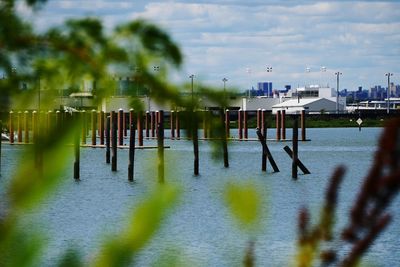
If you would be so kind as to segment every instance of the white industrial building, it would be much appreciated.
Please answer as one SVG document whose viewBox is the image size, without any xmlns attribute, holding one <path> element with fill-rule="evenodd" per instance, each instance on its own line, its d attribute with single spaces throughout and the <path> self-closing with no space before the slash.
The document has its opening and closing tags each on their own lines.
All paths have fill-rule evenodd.
<svg viewBox="0 0 400 267">
<path fill-rule="evenodd" d="M 274 115 L 278 111 L 285 110 L 286 114 L 297 114 L 304 110 L 308 113 L 336 113 L 336 102 L 325 98 L 300 98 L 298 99 L 291 99 L 275 105 L 272 108 L 272 112 Z M 339 110 L 343 110 L 343 106 L 339 104 Z"/>
</svg>

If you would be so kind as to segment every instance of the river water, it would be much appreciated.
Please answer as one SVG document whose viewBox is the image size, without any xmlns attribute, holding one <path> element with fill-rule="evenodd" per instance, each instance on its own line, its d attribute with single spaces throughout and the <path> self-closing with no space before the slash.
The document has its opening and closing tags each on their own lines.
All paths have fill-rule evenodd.
<svg viewBox="0 0 400 267">
<path fill-rule="evenodd" d="M 164 141 L 170 148 L 165 150 L 166 164 L 166 182 L 181 185 L 182 195 L 177 206 L 144 250 L 140 252 L 135 262 L 138 266 L 160 265 L 158 259 L 163 255 L 175 255 L 187 266 L 240 266 L 250 236 L 237 227 L 224 203 L 223 194 L 226 184 L 233 181 L 253 181 L 266 198 L 263 208 L 262 228 L 257 232 L 255 240 L 255 257 L 257 266 L 288 266 L 292 262 L 296 248 L 297 213 L 300 207 L 308 207 L 314 218 L 318 216 L 327 183 L 336 165 L 345 165 L 347 169 L 346 175 L 340 191 L 337 221 L 338 228 L 346 224 L 349 208 L 358 191 L 363 178 L 368 171 L 382 128 L 365 128 L 360 131 L 356 128 L 336 128 L 332 129 L 308 129 L 307 136 L 312 141 L 299 143 L 299 157 L 311 172 L 310 176 L 299 173 L 298 181 L 291 180 L 291 161 L 282 148 L 290 142 L 267 142 L 272 154 L 280 169 L 280 173 L 273 173 L 269 164 L 266 173 L 261 172 L 261 145 L 255 141 L 229 142 L 230 168 L 224 169 L 222 161 L 212 159 L 212 148 L 208 142 L 200 141 L 200 177 L 193 177 L 193 156 L 191 141 Z M 35 228 L 42 229 L 46 234 L 47 247 L 42 264 L 51 266 L 64 250 L 72 246 L 79 249 L 87 261 L 95 256 L 104 237 L 116 233 L 126 226 L 127 215 L 156 183 L 156 150 L 136 150 L 135 183 L 127 182 L 127 166 L 128 150 L 118 150 L 118 171 L 113 173 L 104 161 L 105 150 L 97 148 L 83 148 L 81 152 L 81 182 L 75 182 L 72 178 L 72 161 L 68 166 L 63 185 L 55 191 L 54 196 L 42 203 L 40 209 L 33 212 L 31 222 Z M 400 259 L 400 226 L 399 197 L 391 208 L 394 219 L 387 229 L 376 241 L 366 256 L 365 261 L 376 266 L 397 266 Z M 15 159 L 24 147 L 3 145 L 2 168 L 3 178 L 15 168 Z M 155 141 L 145 139 L 145 145 L 154 145 Z M 250 137 L 255 137 L 255 131 L 250 131 Z M 286 137 L 292 138 L 289 130 Z M 270 139 L 274 130 L 270 129 Z M 232 135 L 237 134 L 231 129 Z"/>
</svg>

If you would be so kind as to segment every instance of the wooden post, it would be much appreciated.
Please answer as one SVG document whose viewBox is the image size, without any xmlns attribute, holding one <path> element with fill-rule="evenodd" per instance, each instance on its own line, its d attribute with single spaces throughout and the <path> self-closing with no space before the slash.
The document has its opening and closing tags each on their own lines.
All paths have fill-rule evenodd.
<svg viewBox="0 0 400 267">
<path fill-rule="evenodd" d="M 257 135 L 259 140 L 262 145 L 263 150 L 262 165 L 262 171 L 265 171 L 266 169 L 266 159 L 267 157 L 274 171 L 275 172 L 279 172 L 279 169 L 274 160 L 272 156 L 266 143 L 266 139 L 262 134 L 260 129 L 257 129 Z"/>
<path fill-rule="evenodd" d="M 281 113 L 281 138 L 282 140 L 286 140 L 286 124 L 285 120 L 286 114 L 285 110 L 282 110 Z"/>
<path fill-rule="evenodd" d="M 17 134 L 18 138 L 17 136 L 18 143 L 22 143 L 22 113 L 20 110 L 18 113 L 17 124 L 18 130 L 17 128 L 18 136 Z"/>
<path fill-rule="evenodd" d="M 28 119 L 29 113 L 30 112 L 26 111 L 24 113 L 24 141 L 25 143 L 29 143 L 29 123 Z"/>
<path fill-rule="evenodd" d="M 123 145 L 123 119 L 124 111 L 121 109 L 119 109 L 118 114 L 118 125 L 117 123 L 118 129 L 118 145 L 121 146 Z"/>
<path fill-rule="evenodd" d="M 243 112 L 243 121 L 244 135 L 244 139 L 248 139 L 248 112 L 249 111 L 245 110 Z"/>
<path fill-rule="evenodd" d="M 279 141 L 281 140 L 281 134 L 280 136 L 281 130 L 280 132 L 281 124 L 280 126 L 281 118 L 281 112 L 279 109 L 276 113 L 276 140 Z"/>
<path fill-rule="evenodd" d="M 259 109 L 261 108 L 257 109 L 257 124 L 256 128 L 260 129 L 262 128 L 261 125 L 261 109 Z"/>
<path fill-rule="evenodd" d="M 175 137 L 175 129 L 174 116 L 175 118 L 174 113 L 174 111 L 172 111 L 174 110 L 170 111 L 170 125 L 171 139 L 174 139 Z"/>
<path fill-rule="evenodd" d="M 74 166 L 74 178 L 75 180 L 79 180 L 80 178 L 80 139 L 79 141 L 80 136 L 79 127 L 75 130 L 74 143 L 74 153 L 75 157 Z M 80 124 L 83 128 L 82 122 L 82 112 L 81 114 L 77 114 L 75 115 L 80 115 L 80 119 L 78 116 L 75 116 L 75 120 L 79 122 L 79 126 Z"/>
<path fill-rule="evenodd" d="M 176 124 L 176 138 L 179 139 L 180 139 L 180 121 L 179 116 L 180 112 L 178 111 L 176 111 L 175 119 L 176 121 L 175 126 Z"/>
<path fill-rule="evenodd" d="M 305 110 L 302 110 L 301 113 L 301 139 L 302 141 L 306 141 L 306 117 Z"/>
<path fill-rule="evenodd" d="M 224 115 L 224 110 L 221 110 L 221 116 L 223 128 L 222 139 L 223 155 L 224 163 L 224 167 L 227 168 L 229 167 L 228 151 L 227 144 L 227 134 L 229 134 L 229 131 L 226 129 L 227 125 L 226 121 L 227 122 L 226 118 L 228 117 L 229 119 L 229 112 L 227 112 L 228 114 L 228 116 Z"/>
<path fill-rule="evenodd" d="M 126 115 L 128 115 L 124 112 L 123 111 L 122 120 L 124 137 L 127 137 L 127 131 L 128 129 L 126 119 Z M 130 129 L 130 125 L 128 123 L 128 125 Z"/>
<path fill-rule="evenodd" d="M 9 113 L 9 137 L 10 139 L 9 141 L 12 145 L 14 142 L 14 113 L 15 112 L 11 111 Z"/>
<path fill-rule="evenodd" d="M 238 112 L 238 132 L 239 140 L 242 140 L 243 139 L 242 122 L 242 109 L 239 109 Z"/>
<path fill-rule="evenodd" d="M 150 116 L 151 116 L 149 111 L 146 111 L 145 118 L 145 136 L 148 140 L 149 137 L 150 127 L 149 128 L 150 124 L 149 126 L 150 122 Z"/>
<path fill-rule="evenodd" d="M 298 116 L 296 115 L 294 115 L 293 128 L 293 135 L 292 139 L 293 145 L 292 144 L 293 148 L 292 167 L 292 177 L 293 179 L 297 179 L 298 175 L 297 170 L 298 152 Z"/>
<path fill-rule="evenodd" d="M 83 109 L 83 111 L 81 111 L 82 125 L 82 139 L 81 143 L 84 144 L 86 144 L 86 125 L 87 127 L 86 122 L 86 113 Z"/>
<path fill-rule="evenodd" d="M 105 129 L 104 120 L 104 111 L 100 111 L 99 116 L 99 131 L 100 145 L 104 145 L 104 133 Z"/>
<path fill-rule="evenodd" d="M 297 163 L 297 165 L 301 170 L 304 174 L 310 174 L 310 172 L 300 160 L 301 159 L 297 159 L 296 165 Z M 286 146 L 283 148 L 288 155 L 289 155 L 292 160 L 293 160 L 293 153 L 291 149 L 287 146 Z"/>
<path fill-rule="evenodd" d="M 134 123 L 130 123 L 130 132 L 129 151 L 129 155 L 128 174 L 128 179 L 129 181 L 133 181 L 134 179 L 134 167 L 135 149 L 135 125 Z"/>
<path fill-rule="evenodd" d="M 229 138 L 230 136 L 230 114 L 229 109 L 226 109 L 225 112 L 225 126 L 226 134 L 226 138 Z"/>
<path fill-rule="evenodd" d="M 193 140 L 194 158 L 194 174 L 195 176 L 199 175 L 199 153 L 198 134 L 198 120 L 197 115 L 193 110 L 192 115 L 192 120 L 191 120 L 193 124 L 192 127 L 193 134 L 192 135 L 193 137 L 192 142 Z"/>
<path fill-rule="evenodd" d="M 111 171 L 117 171 L 117 126 L 118 128 L 116 114 L 113 110 L 111 113 L 111 147 L 112 151 L 111 160 Z"/>
<path fill-rule="evenodd" d="M 96 110 L 92 110 L 91 115 L 91 133 L 92 141 L 91 139 L 92 146 L 95 146 L 96 144 L 96 123 L 98 115 L 97 114 Z"/>
<path fill-rule="evenodd" d="M 263 109 L 261 111 L 261 132 L 266 140 L 267 140 L 267 133 L 266 116 L 266 111 L 267 110 Z"/>
<path fill-rule="evenodd" d="M 151 115 L 150 119 L 151 129 L 151 137 L 154 138 L 155 136 L 155 111 L 151 111 L 150 115 Z"/>
<path fill-rule="evenodd" d="M 110 137 L 111 119 L 111 115 L 106 117 L 106 129 L 105 133 L 106 145 L 106 163 L 109 164 L 110 162 Z"/>
<path fill-rule="evenodd" d="M 138 139 L 138 144 L 139 146 L 143 146 L 143 133 L 142 120 L 143 114 L 140 110 L 138 113 L 137 111 L 137 123 Z"/>
<path fill-rule="evenodd" d="M 157 126 L 157 137 L 158 155 L 158 159 L 157 163 L 158 167 L 158 182 L 160 183 L 164 183 L 165 179 L 164 174 L 164 123 L 163 125 L 164 114 L 163 110 L 158 111 Z"/>
</svg>

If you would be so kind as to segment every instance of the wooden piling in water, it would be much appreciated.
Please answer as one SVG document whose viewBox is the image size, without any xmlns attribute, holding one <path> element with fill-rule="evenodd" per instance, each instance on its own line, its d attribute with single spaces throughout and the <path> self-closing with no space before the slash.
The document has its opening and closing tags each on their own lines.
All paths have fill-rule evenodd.
<svg viewBox="0 0 400 267">
<path fill-rule="evenodd" d="M 267 132 L 266 115 L 266 111 L 267 110 L 263 109 L 261 111 L 261 132 L 265 138 L 266 140 L 267 138 Z"/>
<path fill-rule="evenodd" d="M 223 128 L 222 137 L 223 158 L 224 160 L 224 167 L 227 168 L 229 167 L 228 150 L 227 143 L 227 139 L 229 132 L 226 128 L 227 126 L 226 113 L 224 117 L 224 110 L 221 110 L 221 116 Z M 229 119 L 229 115 L 228 113 L 228 117 Z"/>
<path fill-rule="evenodd" d="M 281 140 L 281 129 L 280 131 L 281 125 L 280 126 L 281 119 L 281 112 L 279 109 L 276 113 L 276 140 L 279 141 Z"/>
<path fill-rule="evenodd" d="M 17 120 L 17 139 L 18 143 L 22 143 L 22 113 L 23 112 L 19 111 L 17 117 L 18 115 Z"/>
<path fill-rule="evenodd" d="M 126 137 L 127 137 L 127 131 L 129 127 L 130 129 L 130 125 L 129 123 L 127 127 L 127 119 L 126 121 L 127 117 L 127 112 L 126 114 L 124 110 L 122 118 L 123 132 L 123 136 Z"/>
<path fill-rule="evenodd" d="M 74 165 L 74 178 L 75 180 L 79 180 L 80 178 L 80 139 L 79 141 L 80 135 L 79 129 L 78 127 L 75 131 L 74 140 L 74 154 L 75 158 Z M 76 114 L 77 116 L 75 116 L 75 120 L 78 121 L 81 126 L 82 127 L 83 127 L 82 123 L 82 112 L 81 114 Z M 81 117 L 79 119 L 78 115 Z"/>
<path fill-rule="evenodd" d="M 301 113 L 301 139 L 302 141 L 306 141 L 306 117 L 305 110 L 302 110 Z"/>
<path fill-rule="evenodd" d="M 193 135 L 192 143 L 193 141 L 194 160 L 194 174 L 195 176 L 199 175 L 199 153 L 198 134 L 198 118 L 196 112 L 193 112 L 192 115 L 192 120 L 191 120 L 193 124 L 192 127 Z"/>
<path fill-rule="evenodd" d="M 296 164 L 301 170 L 304 174 L 310 174 L 310 172 L 300 160 L 300 159 L 297 158 Z M 283 148 L 285 151 L 289 156 L 293 161 L 293 153 L 291 149 L 287 146 L 286 146 Z"/>
<path fill-rule="evenodd" d="M 243 121 L 244 135 L 244 139 L 248 139 L 248 112 L 249 111 L 245 110 L 243 112 Z"/>
<path fill-rule="evenodd" d="M 14 113 L 15 112 L 11 111 L 9 113 L 9 135 L 10 141 L 9 139 L 10 144 L 13 144 L 14 142 Z"/>
<path fill-rule="evenodd" d="M 25 143 L 29 143 L 29 120 L 28 115 L 29 117 L 29 113 L 30 112 L 26 111 L 24 113 L 24 141 Z"/>
<path fill-rule="evenodd" d="M 298 175 L 297 169 L 298 153 L 298 116 L 296 115 L 294 115 L 293 120 L 294 118 L 293 125 L 292 144 L 293 149 L 292 166 L 292 177 L 293 179 L 297 179 Z"/>
<path fill-rule="evenodd" d="M 111 160 L 111 171 L 117 171 L 117 128 L 117 121 L 116 114 L 113 110 L 111 113 L 111 153 L 112 151 Z"/>
<path fill-rule="evenodd" d="M 150 119 L 151 133 L 151 137 L 154 138 L 155 136 L 155 126 L 156 122 L 155 115 L 155 111 L 151 111 L 150 115 L 151 115 Z"/>
<path fill-rule="evenodd" d="M 175 137 L 175 125 L 174 121 L 175 121 L 174 111 L 172 109 L 170 112 L 170 131 L 171 139 L 174 139 Z"/>
<path fill-rule="evenodd" d="M 130 132 L 129 151 L 129 155 L 128 174 L 128 180 L 130 181 L 134 181 L 134 167 L 135 149 L 135 125 L 132 121 L 132 123 L 130 123 Z"/>
<path fill-rule="evenodd" d="M 139 146 L 143 146 L 143 121 L 142 123 L 143 113 L 140 111 L 138 111 L 137 114 L 137 126 L 138 140 L 138 144 Z"/>
<path fill-rule="evenodd" d="M 243 134 L 242 119 L 243 121 L 242 116 L 242 109 L 239 109 L 238 112 L 238 136 L 239 140 L 242 140 L 243 138 Z"/>
<path fill-rule="evenodd" d="M 225 112 L 225 124 L 226 138 L 229 138 L 230 136 L 230 113 L 229 109 L 226 109 Z"/>
<path fill-rule="evenodd" d="M 148 139 L 150 135 L 149 136 L 150 130 L 150 116 L 151 116 L 149 111 L 146 111 L 145 116 L 145 137 Z"/>
<path fill-rule="evenodd" d="M 99 114 L 99 133 L 100 145 L 104 145 L 104 134 L 105 130 L 104 119 L 104 111 L 100 111 Z"/>
<path fill-rule="evenodd" d="M 261 129 L 261 109 L 259 109 L 261 108 L 257 109 L 257 124 L 256 128 Z"/>
<path fill-rule="evenodd" d="M 282 140 L 286 140 L 286 114 L 285 110 L 282 110 L 281 113 L 281 138 Z"/>
<path fill-rule="evenodd" d="M 87 134 L 86 129 L 87 128 L 86 121 L 86 113 L 83 109 L 83 111 L 81 111 L 81 117 L 82 123 L 81 121 L 82 126 L 81 130 L 82 134 L 82 138 L 81 142 L 82 144 L 86 144 L 86 138 Z"/>
<path fill-rule="evenodd" d="M 175 117 L 176 133 L 176 138 L 179 139 L 180 139 L 180 115 L 179 117 L 180 113 L 179 111 L 176 111 Z"/>
<path fill-rule="evenodd" d="M 157 164 L 158 168 L 158 182 L 160 183 L 164 183 L 165 179 L 164 175 L 164 124 L 163 122 L 164 118 L 164 114 L 163 110 L 161 110 L 157 112 L 157 140 L 158 154 L 157 152 L 158 158 Z"/>
<path fill-rule="evenodd" d="M 109 164 L 110 162 L 110 140 L 111 122 L 111 115 L 106 117 L 106 129 L 105 133 L 106 151 L 106 163 Z"/>
<path fill-rule="evenodd" d="M 91 115 L 91 143 L 94 147 L 96 144 L 96 138 L 97 140 L 96 131 L 97 131 L 96 122 L 98 117 L 97 112 L 96 110 L 92 110 Z"/>
<path fill-rule="evenodd" d="M 261 129 L 257 128 L 256 132 L 259 140 L 262 146 L 262 171 L 266 171 L 267 158 L 269 160 L 274 172 L 279 172 L 279 169 L 272 156 L 268 147 L 266 143 L 266 137 L 262 135 Z"/>
<path fill-rule="evenodd" d="M 121 109 L 119 109 L 117 119 L 118 119 L 117 123 L 118 131 L 118 145 L 121 146 L 123 145 L 123 127 L 123 119 L 124 111 Z"/>
</svg>

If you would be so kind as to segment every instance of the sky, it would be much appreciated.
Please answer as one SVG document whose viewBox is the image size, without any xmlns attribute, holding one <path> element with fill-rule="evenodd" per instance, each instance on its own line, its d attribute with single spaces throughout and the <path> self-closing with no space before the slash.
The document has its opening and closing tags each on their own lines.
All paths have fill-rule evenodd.
<svg viewBox="0 0 400 267">
<path fill-rule="evenodd" d="M 394 73 L 390 81 L 400 85 L 400 1 L 290 1 L 265 0 L 177 1 L 120 1 L 116 0 L 64 1 L 50 0 L 36 15 L 33 23 L 41 30 L 61 24 L 65 19 L 87 16 L 101 17 L 107 29 L 111 29 L 117 24 L 140 18 L 148 19 L 164 28 L 180 46 L 184 55 L 184 64 L 181 71 L 173 78 L 179 81 L 189 81 L 189 75 L 194 74 L 195 80 L 223 88 L 223 78 L 228 78 L 226 85 L 242 90 L 257 86 L 257 82 L 272 81 L 274 89 L 283 89 L 286 84 L 295 87 L 307 84 L 322 84 L 337 88 L 335 72 L 341 72 L 340 81 L 340 89 L 357 90 L 359 85 L 366 89 L 376 85 L 387 85 L 386 72 Z M 20 6 L 20 12 L 25 12 L 24 8 Z M 272 68 L 271 72 L 266 71 Z"/>
</svg>

